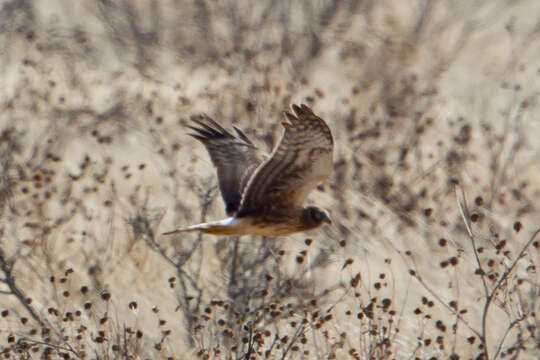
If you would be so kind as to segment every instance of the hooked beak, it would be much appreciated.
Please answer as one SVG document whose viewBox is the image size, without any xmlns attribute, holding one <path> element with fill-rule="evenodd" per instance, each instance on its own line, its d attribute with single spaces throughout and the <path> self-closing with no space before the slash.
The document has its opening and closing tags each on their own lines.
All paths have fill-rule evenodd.
<svg viewBox="0 0 540 360">
<path fill-rule="evenodd" d="M 331 219 L 328 215 L 323 218 L 323 222 L 326 222 L 328 224 L 332 224 L 332 220 Z"/>
</svg>

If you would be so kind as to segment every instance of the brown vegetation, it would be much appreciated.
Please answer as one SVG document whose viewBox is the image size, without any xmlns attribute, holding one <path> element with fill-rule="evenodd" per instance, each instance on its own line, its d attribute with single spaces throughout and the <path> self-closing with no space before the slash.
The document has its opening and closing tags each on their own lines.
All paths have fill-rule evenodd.
<svg viewBox="0 0 540 360">
<path fill-rule="evenodd" d="M 540 128 L 539 115 L 540 2 L 536 1 L 276 1 L 90 1 L 80 2 L 7 0 L 0 2 L 1 85 L 0 101 L 0 358 L 129 359 L 503 359 L 534 359 L 540 356 L 539 204 L 540 196 Z M 205 112 L 229 128 L 235 123 L 267 150 L 279 138 L 283 110 L 303 101 L 329 122 L 336 139 L 335 175 L 311 194 L 310 201 L 331 210 L 334 225 L 313 232 L 277 239 L 216 237 L 196 235 L 160 237 L 164 229 L 222 217 L 224 210 L 217 192 L 215 174 L 204 148 L 185 134 L 189 117 Z"/>
</svg>

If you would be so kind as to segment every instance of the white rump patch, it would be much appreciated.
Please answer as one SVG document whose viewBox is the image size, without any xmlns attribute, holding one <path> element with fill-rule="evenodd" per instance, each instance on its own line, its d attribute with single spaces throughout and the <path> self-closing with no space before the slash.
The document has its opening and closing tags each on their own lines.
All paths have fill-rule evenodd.
<svg viewBox="0 0 540 360">
<path fill-rule="evenodd" d="M 216 225 L 231 227 L 238 225 L 239 221 L 234 217 L 230 217 L 223 220 L 217 222 Z"/>
</svg>

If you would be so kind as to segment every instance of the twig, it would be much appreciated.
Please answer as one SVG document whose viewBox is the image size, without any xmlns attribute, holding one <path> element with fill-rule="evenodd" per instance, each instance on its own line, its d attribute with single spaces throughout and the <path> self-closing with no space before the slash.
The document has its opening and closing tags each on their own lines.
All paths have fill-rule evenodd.
<svg viewBox="0 0 540 360">
<path fill-rule="evenodd" d="M 486 333 L 487 317 L 487 308 L 490 302 L 489 297 L 489 292 L 485 276 L 485 271 L 483 270 L 479 255 L 478 254 L 475 238 L 469 221 L 470 217 L 467 205 L 464 191 L 462 186 L 459 186 L 463 203 L 460 200 L 457 193 L 456 186 L 460 183 L 456 183 L 454 188 L 457 204 L 467 230 L 468 236 L 472 244 L 473 251 L 481 280 L 483 285 L 484 293 L 486 300 L 482 317 L 482 325 L 481 336 L 480 338 L 484 346 L 484 354 L 486 359 L 489 359 Z"/>
<path fill-rule="evenodd" d="M 251 323 L 247 325 L 249 328 L 249 334 L 248 349 L 244 357 L 245 360 L 249 360 L 250 358 L 250 356 L 253 352 L 254 351 L 253 346 L 253 327 Z"/>
<path fill-rule="evenodd" d="M 300 335 L 300 334 L 304 332 L 304 325 L 300 325 L 302 326 L 299 326 L 295 333 L 286 349 L 284 351 L 282 355 L 282 359 L 285 359 L 286 356 L 289 351 Z"/>
<path fill-rule="evenodd" d="M 525 253 L 540 232 L 540 227 L 535 231 L 529 240 L 524 246 L 512 263 L 499 278 L 490 292 L 488 288 L 485 277 L 485 273 L 482 267 L 475 242 L 475 238 L 470 225 L 468 208 L 467 208 L 465 195 L 462 187 L 460 185 L 461 195 L 463 201 L 463 205 L 459 199 L 456 191 L 456 198 L 460 212 L 465 224 L 469 238 L 472 244 L 475 257 L 483 284 L 486 300 L 484 304 L 481 323 L 482 323 L 482 333 L 481 340 L 484 346 L 484 354 L 487 360 L 489 357 L 487 342 L 487 319 L 490 306 L 494 299 L 496 294 L 513 270 L 521 258 L 525 257 Z M 493 359 L 496 359 L 502 345 L 501 342 Z M 511 327 L 520 322 L 513 321 Z M 502 342 L 507 335 L 506 332 L 503 338 Z"/>
<path fill-rule="evenodd" d="M 540 228 L 538 228 L 533 234 L 529 240 L 524 246 L 510 266 L 499 278 L 491 292 L 486 299 L 484 306 L 482 321 L 483 326 L 485 326 L 490 305 L 495 297 L 496 293 L 507 279 L 517 264 L 525 255 L 525 253 L 540 232 Z M 510 325 L 500 342 L 498 347 L 497 352 L 493 358 L 496 359 L 498 354 L 507 335 L 509 331 L 523 319 L 520 318 L 513 321 Z M 487 355 L 487 344 L 484 343 L 486 350 L 486 357 Z"/>
<path fill-rule="evenodd" d="M 463 203 L 463 205 L 459 199 L 455 186 L 454 190 L 456 194 L 456 199 L 460 213 L 464 221 L 467 231 L 469 238 L 471 241 L 473 246 L 473 250 L 483 284 L 485 296 L 489 294 L 487 284 L 485 277 L 485 273 L 482 266 L 478 253 L 475 238 L 469 221 L 470 217 L 466 201 L 465 193 L 464 192 L 463 187 L 459 186 Z"/>
<path fill-rule="evenodd" d="M 519 318 L 511 322 L 500 341 L 493 359 L 497 359 L 497 358 L 499 354 L 502 349 L 502 347 L 507 336 L 513 328 L 526 318 L 526 315 L 524 315 Z"/>
<path fill-rule="evenodd" d="M 477 337 L 482 338 L 482 334 L 477 330 L 472 327 L 459 313 L 458 311 L 451 307 L 442 300 L 423 280 L 417 273 L 411 275 L 416 278 L 425 289 L 441 304 L 445 307 L 461 321 L 466 325 L 468 329 L 472 331 Z"/>
<path fill-rule="evenodd" d="M 42 345 L 49 346 L 58 350 L 62 350 L 65 351 L 70 352 L 76 356 L 77 358 L 81 358 L 80 354 L 75 351 L 68 343 L 67 346 L 58 345 L 47 342 L 45 342 L 28 338 L 21 338 L 25 341 L 38 345 Z"/>
<path fill-rule="evenodd" d="M 538 228 L 533 234 L 529 240 L 524 246 L 517 257 L 513 262 L 509 268 L 502 274 L 492 290 L 491 295 L 490 293 L 490 298 L 492 298 L 499 289 L 508 276 L 513 270 L 517 264 L 519 260 L 525 256 L 526 251 L 534 241 L 536 237 L 540 232 L 540 228 Z"/>
<path fill-rule="evenodd" d="M 41 326 L 45 326 L 43 322 L 33 308 L 27 301 L 27 298 L 24 293 L 20 290 L 16 284 L 15 279 L 13 275 L 13 262 L 5 258 L 5 254 L 2 248 L 0 248 L 0 270 L 4 273 L 5 277 L 0 280 L 7 285 L 10 291 L 4 293 L 14 295 L 30 314 Z"/>
</svg>

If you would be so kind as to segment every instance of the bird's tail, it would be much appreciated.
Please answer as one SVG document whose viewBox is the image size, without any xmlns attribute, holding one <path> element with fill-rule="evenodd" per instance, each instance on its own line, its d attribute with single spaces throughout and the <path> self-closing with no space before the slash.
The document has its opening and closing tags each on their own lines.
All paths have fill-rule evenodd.
<svg viewBox="0 0 540 360">
<path fill-rule="evenodd" d="M 187 232 L 191 232 L 198 231 L 211 234 L 218 235 L 233 235 L 237 233 L 237 229 L 235 225 L 237 225 L 238 221 L 237 219 L 231 217 L 223 220 L 212 222 L 197 224 L 167 232 L 163 233 L 163 235 L 170 235 Z"/>
</svg>

